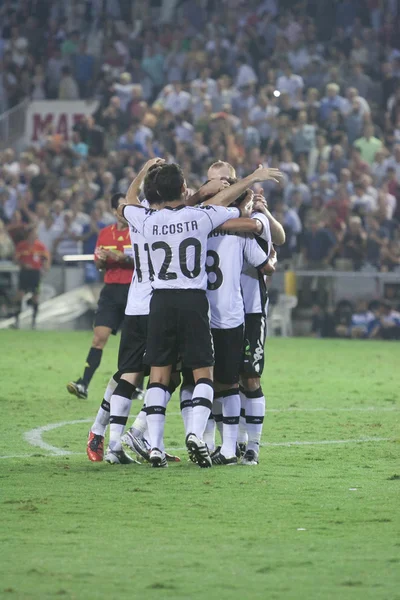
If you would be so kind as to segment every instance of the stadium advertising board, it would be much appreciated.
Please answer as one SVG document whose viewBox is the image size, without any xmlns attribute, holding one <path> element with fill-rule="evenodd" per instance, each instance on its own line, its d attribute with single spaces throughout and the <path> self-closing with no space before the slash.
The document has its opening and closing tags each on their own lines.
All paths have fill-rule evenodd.
<svg viewBox="0 0 400 600">
<path fill-rule="evenodd" d="M 74 101 L 55 101 L 35 101 L 30 103 L 27 110 L 26 121 L 26 144 L 37 143 L 48 135 L 55 135 L 59 136 L 68 142 L 71 137 L 73 126 L 84 117 L 94 113 L 98 106 L 98 102 Z"/>
</svg>

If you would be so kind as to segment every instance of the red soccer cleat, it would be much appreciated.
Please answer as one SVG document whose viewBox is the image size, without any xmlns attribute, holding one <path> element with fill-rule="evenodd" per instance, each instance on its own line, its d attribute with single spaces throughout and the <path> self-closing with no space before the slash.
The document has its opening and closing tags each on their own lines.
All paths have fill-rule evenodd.
<svg viewBox="0 0 400 600">
<path fill-rule="evenodd" d="M 167 462 L 181 462 L 181 460 L 179 456 L 173 455 L 166 452 L 165 451 L 165 455 Z"/>
<path fill-rule="evenodd" d="M 95 462 L 99 462 L 103 461 L 104 451 L 104 437 L 100 435 L 94 434 L 91 430 L 89 433 L 87 445 L 87 455 L 90 461 Z"/>
</svg>

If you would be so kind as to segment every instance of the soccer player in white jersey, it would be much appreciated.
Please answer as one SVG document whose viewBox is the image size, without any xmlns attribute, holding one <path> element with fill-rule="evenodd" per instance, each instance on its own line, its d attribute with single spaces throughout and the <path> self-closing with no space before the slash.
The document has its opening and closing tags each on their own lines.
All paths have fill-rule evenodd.
<svg viewBox="0 0 400 600">
<path fill-rule="evenodd" d="M 136 462 L 125 453 L 122 447 L 121 439 L 129 414 L 132 401 L 137 386 L 141 383 L 145 369 L 143 363 L 143 358 L 146 347 L 148 318 L 151 293 L 152 289 L 150 284 L 151 266 L 148 259 L 148 248 L 146 242 L 134 228 L 130 225 L 130 233 L 132 245 L 132 251 L 135 267 L 128 295 L 128 299 L 125 311 L 125 318 L 122 328 L 118 359 L 118 371 L 111 379 L 106 389 L 103 400 L 89 434 L 87 449 L 89 460 L 94 461 L 103 461 L 103 454 L 104 436 L 107 425 L 110 424 L 110 442 L 104 459 L 108 462 L 114 464 L 125 464 Z M 151 167 L 157 167 L 157 158 L 146 163 L 131 187 L 130 193 L 137 193 L 144 178 Z M 170 459 L 175 460 L 175 456 Z"/>
<path fill-rule="evenodd" d="M 214 406 L 219 404 L 222 415 L 222 446 L 212 456 L 212 463 L 218 465 L 231 465 L 237 463 L 236 448 L 238 433 L 241 404 L 239 392 L 239 374 L 241 369 L 244 333 L 244 309 L 241 288 L 241 272 L 245 261 L 261 273 L 266 274 L 272 273 L 269 266 L 269 255 L 264 252 L 254 238 L 248 235 L 237 235 L 233 232 L 214 230 L 209 236 L 207 248 L 207 263 L 208 283 L 207 296 L 210 304 L 211 316 L 211 329 L 213 338 L 215 357 L 214 379 L 215 385 Z"/>
<path fill-rule="evenodd" d="M 213 397 L 212 369 L 214 360 L 208 315 L 208 304 L 205 291 L 208 282 L 205 268 L 207 235 L 214 229 L 229 219 L 240 216 L 240 210 L 216 206 L 194 208 L 185 206 L 184 201 L 186 186 L 181 170 L 177 165 L 163 165 L 156 178 L 156 185 L 160 200 L 158 211 L 144 211 L 141 206 L 124 206 L 123 215 L 147 240 L 154 270 L 153 293 L 151 302 L 146 354 L 146 360 L 151 366 L 150 381 L 146 397 L 147 422 L 152 450 L 149 458 L 154 466 L 166 466 L 163 437 L 165 418 L 166 394 L 172 367 L 179 355 L 186 367 L 192 369 L 195 382 L 193 397 L 193 431 L 186 436 L 186 445 L 195 456 L 200 467 L 208 467 L 212 465 L 207 447 L 202 438 L 211 408 Z M 258 181 L 266 179 L 271 174 L 269 169 L 262 169 L 252 178 Z M 225 194 L 222 190 L 216 197 L 216 201 Z"/>
<path fill-rule="evenodd" d="M 241 371 L 241 429 L 239 440 L 243 453 L 242 464 L 249 465 L 258 465 L 259 447 L 265 414 L 265 399 L 261 384 L 261 378 L 264 366 L 264 349 L 266 334 L 267 291 L 265 277 L 252 265 L 245 262 L 241 278 L 241 282 L 245 313 L 245 329 L 244 360 Z M 257 241 L 267 254 L 271 254 L 271 242 L 278 245 L 283 244 L 285 240 L 285 235 L 282 226 L 275 220 L 258 194 L 254 207 L 260 212 L 254 212 L 251 217 L 261 221 L 263 225 L 263 233 L 257 237 Z M 224 179 L 228 181 L 235 181 L 236 175 L 234 168 L 228 163 L 220 161 L 211 166 L 208 171 L 208 179 Z M 220 417 L 217 411 L 218 403 L 214 410 L 217 423 Z"/>
</svg>

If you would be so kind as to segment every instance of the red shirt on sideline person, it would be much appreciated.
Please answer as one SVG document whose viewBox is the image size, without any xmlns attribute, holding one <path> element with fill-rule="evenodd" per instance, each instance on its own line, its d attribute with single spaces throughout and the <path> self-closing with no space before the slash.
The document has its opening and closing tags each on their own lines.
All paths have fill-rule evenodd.
<svg viewBox="0 0 400 600">
<path fill-rule="evenodd" d="M 50 261 L 50 254 L 45 245 L 37 239 L 33 241 L 25 240 L 18 243 L 16 247 L 16 258 L 23 269 L 38 270 L 39 272 L 42 268 L 45 260 Z"/>
<path fill-rule="evenodd" d="M 118 229 L 116 223 L 106 227 L 100 231 L 96 244 L 95 253 L 95 258 L 98 257 L 98 250 L 102 249 L 111 251 L 120 255 L 124 255 L 128 257 L 132 257 L 132 249 L 129 231 L 129 227 Z M 125 262 L 108 257 L 106 263 L 106 270 L 104 278 L 104 283 L 109 284 L 130 284 L 132 279 L 133 271 L 132 261 Z"/>
</svg>

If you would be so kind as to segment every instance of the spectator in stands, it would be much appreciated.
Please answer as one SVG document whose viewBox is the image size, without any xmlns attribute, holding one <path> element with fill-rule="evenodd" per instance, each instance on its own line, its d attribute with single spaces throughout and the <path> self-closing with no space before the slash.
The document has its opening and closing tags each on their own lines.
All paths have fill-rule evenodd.
<svg viewBox="0 0 400 600">
<path fill-rule="evenodd" d="M 302 243 L 302 251 L 305 264 L 310 270 L 318 270 L 323 269 L 329 266 L 333 257 L 333 252 L 336 247 L 336 239 L 332 231 L 319 223 L 315 218 L 311 218 L 309 222 L 309 226 L 308 230 L 304 232 Z"/>
<path fill-rule="evenodd" d="M 64 66 L 62 69 L 62 74 L 61 79 L 59 84 L 58 99 L 61 100 L 77 100 L 79 97 L 79 90 L 78 85 L 76 81 L 72 75 L 70 67 Z"/>
<path fill-rule="evenodd" d="M 320 109 L 320 118 L 322 122 L 326 123 L 328 120 L 332 111 L 334 110 L 339 112 L 342 110 L 344 99 L 339 93 L 340 89 L 336 83 L 329 83 L 326 87 L 326 96 L 321 100 Z"/>
<path fill-rule="evenodd" d="M 357 302 L 354 312 L 352 315 L 348 334 L 352 339 L 369 338 L 373 336 L 375 327 L 377 322 L 376 318 L 373 312 L 368 309 L 367 303 L 364 299 Z"/>
<path fill-rule="evenodd" d="M 386 340 L 400 340 L 400 313 L 392 309 L 390 303 L 384 301 L 380 303 L 379 318 L 379 323 L 378 328 L 377 335 Z"/>
<path fill-rule="evenodd" d="M 9 234 L 3 221 L 0 218 L 0 261 L 8 260 L 12 260 L 15 251 L 15 247 L 13 242 Z"/>
<path fill-rule="evenodd" d="M 240 11 L 227 10 L 227 3 L 169 3 L 168 11 L 150 12 L 148 2 L 134 3 L 132 15 L 123 2 L 93 3 L 86 20 L 80 12 L 69 11 L 66 21 L 55 0 L 35 4 L 36 18 L 26 18 L 26 2 L 12 0 L 18 26 L 12 28 L 7 11 L 0 8 L 0 106 L 12 106 L 33 92 L 35 98 L 97 98 L 97 112 L 76 124 L 71 144 L 49 126 L 35 145 L 17 158 L 6 151 L 0 164 L 0 217 L 11 226 L 11 231 L 24 236 L 31 219 L 37 216 L 36 204 L 44 201 L 53 213 L 55 227 L 64 229 L 63 211 L 73 209 L 80 224 L 85 225 L 96 204 L 117 189 L 126 189 L 127 178 L 140 169 L 145 158 L 159 154 L 168 161 L 180 161 L 192 188 L 203 183 L 208 164 L 219 159 L 231 161 L 241 178 L 260 163 L 283 167 L 286 179 L 283 186 L 263 185 L 269 201 L 288 231 L 288 241 L 280 256 L 292 261 L 300 249 L 297 238 L 304 229 L 308 233 L 312 218 L 325 225 L 340 243 L 336 266 L 350 251 L 340 241 L 342 228 L 350 232 L 349 218 L 361 215 L 367 236 L 360 267 L 373 259 L 373 268 L 396 269 L 400 214 L 400 68 L 396 59 L 398 19 L 389 2 L 382 11 L 369 2 L 370 13 L 361 10 L 364 2 L 297 3 L 295 9 L 286 2 L 267 1 L 254 10 L 254 3 L 240 3 Z M 103 174 L 112 173 L 105 197 Z M 49 231 L 53 226 L 49 217 L 44 217 Z M 382 19 L 381 30 L 370 30 Z"/>
<path fill-rule="evenodd" d="M 374 162 L 376 152 L 382 148 L 382 141 L 377 138 L 373 136 L 374 131 L 374 127 L 371 123 L 367 123 L 364 128 L 364 133 L 363 137 L 359 138 L 354 142 L 354 146 L 360 150 L 361 159 L 370 165 Z"/>
<path fill-rule="evenodd" d="M 72 211 L 65 211 L 63 217 L 63 227 L 54 242 L 52 250 L 55 262 L 62 263 L 62 257 L 65 255 L 74 255 L 82 253 L 82 244 L 81 242 L 83 230 L 83 226 L 78 223 L 73 221 L 73 215 Z"/>
<path fill-rule="evenodd" d="M 362 222 L 360 216 L 350 216 L 348 227 L 345 233 L 342 241 L 340 250 L 343 258 L 349 261 L 350 270 L 359 270 L 365 257 L 366 241 L 367 237 L 365 231 L 362 226 Z"/>
</svg>

